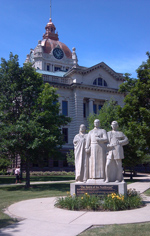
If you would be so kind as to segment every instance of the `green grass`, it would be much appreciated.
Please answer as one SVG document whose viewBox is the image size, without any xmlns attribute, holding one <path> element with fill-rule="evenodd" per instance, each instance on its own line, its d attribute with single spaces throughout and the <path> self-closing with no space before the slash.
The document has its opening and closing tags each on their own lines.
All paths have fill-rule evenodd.
<svg viewBox="0 0 150 236">
<path fill-rule="evenodd" d="M 86 231 L 80 234 L 80 236 L 108 236 L 106 235 L 113 236 L 148 236 L 150 235 L 150 223 L 141 223 L 139 224 L 134 224 L 116 225 L 109 225 L 101 227 L 94 228 Z"/>
<path fill-rule="evenodd" d="M 61 176 L 31 176 L 30 179 L 31 182 L 46 181 L 65 181 L 74 180 L 75 178 L 75 176 L 71 175 L 66 175 Z M 0 184 L 10 184 L 15 183 L 16 179 L 15 181 L 15 176 L 0 176 Z M 25 175 L 22 181 L 23 182 L 25 182 Z"/>
<path fill-rule="evenodd" d="M 34 185 L 29 188 L 31 189 L 26 189 L 25 187 L 20 185 L 5 187 L 0 187 L 0 228 L 4 227 L 15 222 L 17 221 L 15 220 L 10 218 L 10 217 L 3 213 L 3 209 L 16 202 L 29 199 L 46 197 L 65 196 L 67 193 L 67 191 L 70 191 L 70 184 L 68 183 L 58 184 L 54 183 L 56 184 L 48 184 Z"/>
<path fill-rule="evenodd" d="M 150 196 L 150 188 L 144 192 L 145 195 Z"/>
</svg>

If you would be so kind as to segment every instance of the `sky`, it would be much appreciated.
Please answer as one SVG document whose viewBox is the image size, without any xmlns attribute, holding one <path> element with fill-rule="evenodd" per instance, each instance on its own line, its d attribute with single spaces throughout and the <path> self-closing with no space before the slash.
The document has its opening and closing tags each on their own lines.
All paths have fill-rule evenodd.
<svg viewBox="0 0 150 236">
<path fill-rule="evenodd" d="M 136 69 L 140 66 L 142 62 L 147 60 L 146 52 L 150 50 L 150 32 L 149 28 L 150 24 L 150 0 L 51 0 L 51 13 L 52 21 L 54 24 L 59 35 L 59 40 L 67 45 L 72 50 L 75 46 L 78 59 L 78 65 L 83 66 L 90 67 L 103 61 L 104 62 L 115 71 L 121 73 L 130 73 L 133 78 L 137 77 Z M 4 58 L 8 60 L 10 52 L 14 54 L 18 54 L 20 66 L 22 66 L 26 58 L 26 55 L 30 53 L 30 48 L 35 48 L 45 32 L 45 27 L 49 20 L 50 16 L 50 0 L 0 0 L 0 57 Z"/>
</svg>

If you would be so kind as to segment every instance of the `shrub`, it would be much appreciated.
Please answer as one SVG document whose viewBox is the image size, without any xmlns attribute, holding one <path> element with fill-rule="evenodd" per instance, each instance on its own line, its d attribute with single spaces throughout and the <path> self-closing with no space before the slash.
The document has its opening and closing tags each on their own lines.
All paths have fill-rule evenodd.
<svg viewBox="0 0 150 236">
<path fill-rule="evenodd" d="M 74 176 L 74 172 L 69 171 L 71 172 L 61 171 L 32 171 L 34 172 L 30 172 L 30 176 L 57 176 L 70 175 Z"/>
</svg>

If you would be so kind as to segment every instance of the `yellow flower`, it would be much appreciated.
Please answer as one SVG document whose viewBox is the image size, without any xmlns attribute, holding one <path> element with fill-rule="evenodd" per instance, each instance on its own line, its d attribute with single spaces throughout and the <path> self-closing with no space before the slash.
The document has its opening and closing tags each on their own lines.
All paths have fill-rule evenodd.
<svg viewBox="0 0 150 236">
<path fill-rule="evenodd" d="M 88 193 L 85 193 L 85 195 L 88 195 Z"/>
<path fill-rule="evenodd" d="M 83 199 L 83 197 L 80 198 Z"/>
<path fill-rule="evenodd" d="M 67 190 L 67 194 L 70 194 L 69 190 L 68 192 Z"/>
<path fill-rule="evenodd" d="M 75 195 L 75 193 L 72 194 Z"/>
</svg>

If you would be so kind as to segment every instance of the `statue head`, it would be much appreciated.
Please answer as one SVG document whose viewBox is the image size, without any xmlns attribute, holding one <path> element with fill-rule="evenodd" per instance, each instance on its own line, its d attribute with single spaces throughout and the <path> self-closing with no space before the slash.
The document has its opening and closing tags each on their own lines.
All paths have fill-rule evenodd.
<svg viewBox="0 0 150 236">
<path fill-rule="evenodd" d="M 119 126 L 117 121 L 112 121 L 111 126 L 113 130 L 117 130 Z"/>
<path fill-rule="evenodd" d="M 85 133 L 86 129 L 85 125 L 83 124 L 81 124 L 80 127 L 79 132 L 84 133 Z"/>
<path fill-rule="evenodd" d="M 94 121 L 94 127 L 98 128 L 100 125 L 100 121 L 101 120 L 97 119 L 95 120 Z"/>
</svg>

